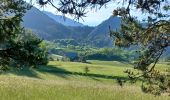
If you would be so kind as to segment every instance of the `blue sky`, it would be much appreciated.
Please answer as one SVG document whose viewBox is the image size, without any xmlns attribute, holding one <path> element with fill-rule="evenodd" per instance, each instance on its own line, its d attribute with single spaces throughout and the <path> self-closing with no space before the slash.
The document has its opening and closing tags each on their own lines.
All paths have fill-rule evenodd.
<svg viewBox="0 0 170 100">
<path fill-rule="evenodd" d="M 87 14 L 86 13 L 86 17 L 85 18 L 84 16 L 82 21 L 81 18 L 79 22 L 84 24 L 87 25 L 91 26 L 95 26 L 99 24 L 103 21 L 109 18 L 112 14 L 112 9 L 113 11 L 112 7 L 108 7 L 106 8 L 105 7 L 101 8 L 101 9 L 96 11 L 94 10 L 89 10 Z M 55 9 L 50 7 L 45 8 L 41 8 L 37 7 L 41 10 L 43 10 L 51 12 L 57 15 L 61 15 L 62 14 L 58 12 L 57 13 Z M 68 17 L 72 19 L 75 18 L 69 15 L 65 15 Z"/>
<path fill-rule="evenodd" d="M 95 9 L 91 10 L 92 9 L 89 9 L 87 14 L 86 16 L 88 17 L 83 17 L 83 20 L 80 20 L 79 22 L 84 24 L 87 25 L 92 26 L 96 26 L 102 22 L 103 21 L 109 18 L 112 14 L 113 8 L 114 10 L 113 6 L 114 8 L 113 4 L 114 5 L 113 3 L 109 3 L 108 6 L 107 4 L 105 8 L 104 5 L 101 9 L 96 11 Z M 57 15 L 61 15 L 61 13 L 57 12 L 55 11 L 57 10 L 49 5 L 47 5 L 44 7 L 43 8 L 38 5 L 35 3 L 34 2 L 34 6 L 41 10 L 48 11 L 53 13 Z M 65 15 L 68 17 L 72 19 L 74 18 L 68 15 Z M 27 0 L 25 1 L 29 1 L 31 0 Z"/>
</svg>

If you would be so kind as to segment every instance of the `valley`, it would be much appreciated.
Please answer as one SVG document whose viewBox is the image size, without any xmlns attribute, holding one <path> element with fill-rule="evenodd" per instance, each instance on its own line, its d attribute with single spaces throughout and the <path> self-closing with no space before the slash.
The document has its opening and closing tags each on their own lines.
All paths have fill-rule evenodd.
<svg viewBox="0 0 170 100">
<path fill-rule="evenodd" d="M 168 0 L 123 0 L 122 6 L 118 5 L 122 1 L 114 0 L 57 0 L 59 1 L 51 0 L 1 0 L 0 3 L 0 100 L 170 100 L 170 32 L 170 22 L 168 12 L 170 9 Z M 93 21 L 86 24 L 83 19 L 90 13 L 91 15 L 86 18 L 89 21 Z M 117 2 L 117 4 L 112 4 L 113 2 Z M 109 9 L 107 10 L 107 4 Z M 97 22 L 100 24 L 95 24 Z"/>
</svg>

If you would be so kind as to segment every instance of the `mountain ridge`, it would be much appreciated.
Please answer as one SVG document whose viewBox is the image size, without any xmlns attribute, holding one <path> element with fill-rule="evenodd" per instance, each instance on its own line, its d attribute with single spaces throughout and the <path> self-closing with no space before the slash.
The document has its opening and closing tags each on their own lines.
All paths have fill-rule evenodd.
<svg viewBox="0 0 170 100">
<path fill-rule="evenodd" d="M 66 26 L 55 21 L 47 15 L 42 12 L 38 9 L 34 7 L 32 7 L 30 11 L 29 9 L 24 16 L 23 18 L 23 22 L 22 24 L 25 28 L 33 30 L 40 38 L 47 40 L 64 39 L 77 39 L 77 36 L 81 39 L 90 33 L 93 29 L 93 27 L 85 26 L 81 27 L 81 26 L 74 27 L 68 26 Z M 83 30 L 85 31 L 80 31 Z"/>
<path fill-rule="evenodd" d="M 109 26 L 111 30 L 115 30 L 115 31 L 120 29 L 121 25 L 121 18 L 119 17 L 114 17 L 112 16 L 108 19 L 107 19 L 97 26 L 96 27 L 91 33 L 89 33 L 88 37 L 89 41 L 92 40 L 93 40 L 93 43 L 91 44 L 96 45 L 99 47 L 112 47 L 113 45 L 113 39 L 111 39 L 109 32 L 110 31 L 109 28 Z"/>
<path fill-rule="evenodd" d="M 120 29 L 121 20 L 120 17 L 111 17 L 108 19 L 102 22 L 102 23 L 95 27 L 85 26 L 66 26 L 57 22 L 53 19 L 48 16 L 38 9 L 34 7 L 31 10 L 27 11 L 27 12 L 23 18 L 23 26 L 32 30 L 37 33 L 39 37 L 43 39 L 52 41 L 56 39 L 74 39 L 78 41 L 79 42 L 86 42 L 86 44 L 90 44 L 89 45 L 102 48 L 103 47 L 113 47 L 113 38 L 112 40 L 109 36 L 109 27 L 113 30 Z"/>
<path fill-rule="evenodd" d="M 77 27 L 82 26 L 80 27 L 86 26 L 81 23 L 75 21 L 67 17 L 60 15 L 56 15 L 50 12 L 46 11 L 42 11 L 42 12 L 57 22 L 66 26 L 70 26 Z"/>
</svg>

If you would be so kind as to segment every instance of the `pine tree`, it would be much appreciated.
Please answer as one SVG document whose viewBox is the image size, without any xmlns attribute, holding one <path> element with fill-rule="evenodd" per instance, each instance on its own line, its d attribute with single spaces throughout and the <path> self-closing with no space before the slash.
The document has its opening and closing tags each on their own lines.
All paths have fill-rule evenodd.
<svg viewBox="0 0 170 100">
<path fill-rule="evenodd" d="M 31 33 L 25 30 L 21 25 L 22 18 L 27 10 L 31 8 L 31 6 L 22 0 L 0 0 L 0 66 L 2 69 L 6 69 L 9 65 L 20 65 L 24 66 L 28 65 L 29 66 L 33 65 L 46 64 L 47 62 L 47 53 L 44 49 L 40 47 L 42 40 L 39 39 L 32 35 L 31 34 Z"/>
</svg>

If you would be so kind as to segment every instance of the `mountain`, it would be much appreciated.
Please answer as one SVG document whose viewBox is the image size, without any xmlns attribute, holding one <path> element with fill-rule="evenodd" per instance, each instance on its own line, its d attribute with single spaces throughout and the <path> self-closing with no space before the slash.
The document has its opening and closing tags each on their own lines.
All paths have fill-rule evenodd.
<svg viewBox="0 0 170 100">
<path fill-rule="evenodd" d="M 82 26 L 81 24 L 78 26 L 66 26 L 60 23 L 55 21 L 55 20 L 34 7 L 32 7 L 32 9 L 28 11 L 27 12 L 23 18 L 23 26 L 27 28 L 32 30 L 37 33 L 39 37 L 45 39 L 45 40 L 49 40 L 64 39 L 74 39 L 79 42 L 85 42 L 86 44 L 98 47 L 113 47 L 112 40 L 109 36 L 109 25 L 112 30 L 120 29 L 121 20 L 120 17 L 111 17 L 108 19 L 104 21 L 96 27 Z M 58 17 L 54 15 L 56 18 L 57 19 Z M 66 21 L 67 23 L 67 20 Z"/>
<path fill-rule="evenodd" d="M 111 30 L 119 30 L 121 25 L 121 18 L 119 17 L 115 17 L 111 16 L 110 18 L 104 21 L 95 28 L 88 36 L 88 40 L 91 41 L 92 41 L 91 44 L 96 46 L 99 47 L 111 47 L 113 46 L 113 42 L 112 44 L 113 40 L 110 38 L 109 31 L 109 26 Z"/>
<path fill-rule="evenodd" d="M 78 26 L 80 27 L 72 27 L 74 26 L 70 27 L 72 26 L 68 27 L 70 30 L 74 32 L 74 36 L 71 36 L 74 38 L 78 40 L 83 40 L 83 41 L 87 39 L 89 34 L 95 29 L 95 27 L 87 26 L 82 26 L 84 27 Z"/>
<path fill-rule="evenodd" d="M 51 18 L 57 22 L 66 26 L 81 27 L 79 26 L 83 27 L 84 25 L 81 23 L 75 21 L 69 18 L 61 16 L 62 15 L 56 15 L 50 12 L 44 11 L 42 12 L 47 15 Z"/>
<path fill-rule="evenodd" d="M 70 37 L 72 34 L 71 30 L 69 29 L 65 26 L 61 24 L 56 22 L 40 11 L 37 8 L 33 7 L 32 6 L 31 10 L 27 11 L 27 12 L 23 18 L 23 26 L 32 30 L 36 32 L 41 38 L 49 40 L 57 38 L 60 39 L 61 37 L 61 39 Z"/>
<path fill-rule="evenodd" d="M 39 37 L 44 39 L 47 40 L 54 41 L 52 40 L 65 39 L 75 39 L 77 42 L 81 43 L 80 42 L 86 43 L 88 45 L 96 46 L 97 47 L 112 47 L 113 45 L 113 41 L 109 36 L 109 27 L 113 30 L 120 29 L 121 20 L 120 17 L 111 17 L 108 19 L 104 21 L 96 27 L 83 26 L 82 24 L 78 23 L 79 26 L 74 26 L 77 24 L 73 23 L 75 24 L 71 26 L 67 26 L 60 23 L 55 20 L 42 12 L 36 8 L 34 7 L 32 7 L 32 9 L 26 12 L 25 16 L 23 18 L 23 26 L 36 32 Z M 57 18 L 60 16 L 55 16 L 55 15 L 53 16 Z M 69 18 L 65 21 L 68 22 Z"/>
<path fill-rule="evenodd" d="M 26 13 L 23 18 L 23 22 L 22 25 L 26 28 L 30 29 L 37 33 L 39 37 L 44 39 L 47 40 L 64 39 L 75 39 L 79 40 L 83 39 L 83 38 L 88 36 L 88 35 L 94 28 L 95 27 L 83 26 L 84 27 L 80 26 L 75 27 L 71 26 L 66 26 L 57 22 L 53 19 L 48 16 L 36 8 L 34 7 L 32 7 L 32 9 L 26 12 Z"/>
</svg>

